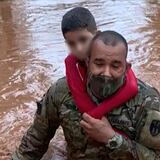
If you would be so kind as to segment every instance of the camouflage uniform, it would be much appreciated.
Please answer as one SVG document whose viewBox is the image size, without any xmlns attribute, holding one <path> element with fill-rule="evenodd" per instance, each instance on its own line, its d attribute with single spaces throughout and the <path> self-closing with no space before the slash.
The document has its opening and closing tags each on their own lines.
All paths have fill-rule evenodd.
<svg viewBox="0 0 160 160">
<path fill-rule="evenodd" d="M 29 128 L 27 132 L 23 137 L 21 144 L 18 149 L 13 155 L 13 160 L 39 160 L 47 150 L 49 142 L 53 137 L 57 128 L 61 125 L 62 126 L 67 144 L 68 159 L 71 160 L 139 160 L 160 160 L 160 98 L 159 94 L 155 89 L 144 83 L 139 80 L 138 83 L 139 91 L 138 95 L 119 108 L 114 110 L 107 115 L 108 119 L 112 125 L 114 127 L 123 131 L 127 134 L 129 138 L 123 138 L 123 142 L 119 149 L 112 150 L 106 147 L 106 145 L 94 141 L 86 136 L 83 130 L 80 126 L 79 123 L 81 119 L 81 115 L 78 111 L 72 99 L 71 94 L 67 86 L 66 79 L 62 78 L 57 81 L 48 91 L 41 101 L 37 103 L 38 108 L 35 117 L 33 125 Z"/>
</svg>

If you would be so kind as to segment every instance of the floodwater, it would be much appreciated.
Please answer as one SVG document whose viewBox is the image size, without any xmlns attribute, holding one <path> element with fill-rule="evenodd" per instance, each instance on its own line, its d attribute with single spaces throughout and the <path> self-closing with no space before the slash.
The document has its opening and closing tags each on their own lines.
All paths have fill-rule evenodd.
<svg viewBox="0 0 160 160">
<path fill-rule="evenodd" d="M 0 0 L 0 160 L 8 160 L 11 154 L 16 148 L 20 142 L 21 137 L 32 122 L 36 108 L 35 100 L 38 100 L 55 80 L 61 77 L 65 74 L 63 61 L 68 52 L 61 34 L 60 23 L 63 14 L 70 9 L 77 6 L 81 6 L 89 8 L 95 16 L 99 29 L 104 30 L 116 30 L 125 36 L 129 44 L 129 53 L 128 60 L 133 63 L 133 68 L 137 76 L 143 80 L 155 86 L 160 91 L 160 21 L 160 1 L 156 0 L 122 0 L 69 0 L 13 0 Z M 63 139 L 63 134 L 60 128 L 58 132 L 50 145 L 49 150 L 42 160 L 53 159 L 63 160 L 66 155 L 65 148 L 65 143 Z M 53 158 L 52 155 L 58 155 Z"/>
</svg>

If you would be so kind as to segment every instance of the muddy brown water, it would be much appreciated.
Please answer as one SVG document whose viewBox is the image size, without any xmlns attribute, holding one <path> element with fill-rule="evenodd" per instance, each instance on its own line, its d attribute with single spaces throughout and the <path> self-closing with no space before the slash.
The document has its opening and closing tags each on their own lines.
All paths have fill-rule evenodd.
<svg viewBox="0 0 160 160">
<path fill-rule="evenodd" d="M 61 19 L 63 14 L 70 9 L 77 6 L 81 6 L 89 8 L 95 16 L 99 29 L 104 30 L 116 30 L 125 36 L 129 44 L 129 53 L 128 60 L 132 63 L 134 71 L 138 77 L 154 86 L 160 91 L 160 18 L 160 1 L 156 0 L 141 0 L 137 1 L 133 0 L 77 0 L 53 0 L 0 0 L 0 160 L 8 160 L 11 154 L 19 144 L 22 136 L 31 123 L 33 119 L 36 108 L 35 101 L 41 97 L 52 83 L 65 74 L 63 61 L 68 52 L 61 34 L 60 25 Z M 66 154 L 65 149 L 65 144 L 62 131 L 60 128 L 51 143 L 48 151 L 43 159 L 54 159 L 61 160 L 65 159 Z"/>
</svg>

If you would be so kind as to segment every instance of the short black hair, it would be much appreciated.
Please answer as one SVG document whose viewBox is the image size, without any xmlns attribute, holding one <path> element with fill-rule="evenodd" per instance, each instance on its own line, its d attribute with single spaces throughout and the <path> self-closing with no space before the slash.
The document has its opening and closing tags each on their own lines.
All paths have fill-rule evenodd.
<svg viewBox="0 0 160 160">
<path fill-rule="evenodd" d="M 102 41 L 104 44 L 108 45 L 115 46 L 119 43 L 123 43 L 126 48 L 126 56 L 127 58 L 128 48 L 128 44 L 125 38 L 120 34 L 114 31 L 108 30 L 107 31 L 99 32 L 101 31 L 97 32 L 97 33 L 95 37 L 93 38 L 92 43 L 96 40 L 98 39 Z"/>
<path fill-rule="evenodd" d="M 65 38 L 65 33 L 72 31 L 75 31 L 81 29 L 87 29 L 89 32 L 94 33 L 97 29 L 96 23 L 94 17 L 91 12 L 87 9 L 82 7 L 77 7 L 75 8 L 74 8 L 69 11 L 64 15 L 61 23 L 61 27 L 63 35 Z"/>
</svg>

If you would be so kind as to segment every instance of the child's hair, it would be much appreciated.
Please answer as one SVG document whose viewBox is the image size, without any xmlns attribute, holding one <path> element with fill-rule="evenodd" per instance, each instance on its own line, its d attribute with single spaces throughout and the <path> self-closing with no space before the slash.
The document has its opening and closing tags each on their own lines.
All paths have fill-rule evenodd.
<svg viewBox="0 0 160 160">
<path fill-rule="evenodd" d="M 65 33 L 72 31 L 73 31 L 81 29 L 87 29 L 89 32 L 94 33 L 97 29 L 96 23 L 94 17 L 88 9 L 81 7 L 78 7 L 74 8 L 69 11 L 64 15 L 61 23 L 61 27 L 63 35 L 65 38 Z"/>
<path fill-rule="evenodd" d="M 114 31 L 113 31 L 107 30 L 109 31 L 105 31 L 101 32 L 99 30 L 94 38 L 93 37 L 92 43 L 96 40 L 98 39 L 102 41 L 104 44 L 108 45 L 115 46 L 119 43 L 123 43 L 126 48 L 126 56 L 127 58 L 128 48 L 128 44 L 125 38 L 120 34 Z"/>
</svg>

